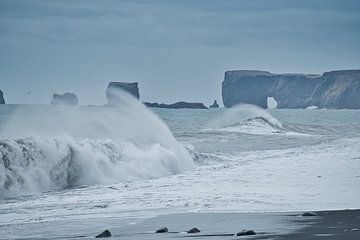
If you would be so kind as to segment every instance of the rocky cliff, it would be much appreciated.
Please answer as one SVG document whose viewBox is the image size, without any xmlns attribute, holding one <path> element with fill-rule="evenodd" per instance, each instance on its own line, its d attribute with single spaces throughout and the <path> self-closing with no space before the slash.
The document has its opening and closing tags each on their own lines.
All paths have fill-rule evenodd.
<svg viewBox="0 0 360 240">
<path fill-rule="evenodd" d="M 106 96 L 109 104 L 117 104 L 119 101 L 116 91 L 117 90 L 119 89 L 129 93 L 133 96 L 138 99 L 140 98 L 138 84 L 137 82 L 132 83 L 124 82 L 110 82 L 106 90 Z"/>
<path fill-rule="evenodd" d="M 316 106 L 320 108 L 344 108 L 355 109 L 360 108 L 360 70 L 346 70 L 326 72 L 321 75 L 291 74 L 274 74 L 264 71 L 241 70 L 235 71 L 227 71 L 222 85 L 222 94 L 224 106 L 229 107 L 241 103 L 254 104 L 266 108 L 267 106 L 267 97 L 273 97 L 277 102 L 277 108 L 305 108 L 311 106 Z"/>
<path fill-rule="evenodd" d="M 77 105 L 78 103 L 78 99 L 76 95 L 77 94 L 71 93 L 65 93 L 63 94 L 53 94 L 53 98 L 51 102 L 51 105 Z"/>
<path fill-rule="evenodd" d="M 5 101 L 3 95 L 3 93 L 0 89 L 0 104 L 5 104 Z"/>
</svg>

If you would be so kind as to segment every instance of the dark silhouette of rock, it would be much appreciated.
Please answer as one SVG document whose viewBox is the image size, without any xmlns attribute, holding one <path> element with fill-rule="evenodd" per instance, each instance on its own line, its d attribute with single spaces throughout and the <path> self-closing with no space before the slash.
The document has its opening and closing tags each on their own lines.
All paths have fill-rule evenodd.
<svg viewBox="0 0 360 240">
<path fill-rule="evenodd" d="M 214 103 L 208 108 L 219 108 L 219 106 L 216 99 L 215 101 L 214 99 Z"/>
<path fill-rule="evenodd" d="M 153 103 L 145 102 L 143 103 L 148 107 L 161 108 L 178 109 L 186 109 L 184 108 L 191 109 L 207 109 L 207 107 L 202 103 L 190 103 L 182 101 L 181 102 L 177 102 L 173 104 L 168 104 L 160 103 L 162 104 L 157 103 Z"/>
<path fill-rule="evenodd" d="M 237 233 L 236 236 L 243 236 L 252 235 L 256 235 L 255 231 L 251 230 L 244 230 L 242 231 Z"/>
<path fill-rule="evenodd" d="M 197 228 L 193 228 L 188 231 L 186 232 L 189 234 L 199 233 L 201 231 Z"/>
<path fill-rule="evenodd" d="M 356 109 L 360 108 L 360 70 L 346 70 L 327 72 L 321 75 L 291 74 L 274 74 L 264 71 L 242 70 L 235 71 L 227 71 L 222 85 L 222 92 L 223 102 L 225 107 L 231 107 L 240 103 L 254 104 L 267 109 L 267 97 L 273 97 L 278 103 L 277 108 L 306 108 L 310 106 L 316 106 L 320 108 L 343 108 Z"/>
<path fill-rule="evenodd" d="M 124 82 L 110 82 L 107 88 L 106 92 L 106 96 L 109 104 L 113 105 L 114 104 L 119 104 L 121 101 L 118 96 L 122 93 L 117 92 L 117 90 L 121 90 L 126 92 L 138 99 L 140 98 L 138 84 L 137 82 L 132 83 Z"/>
<path fill-rule="evenodd" d="M 111 237 L 111 232 L 109 230 L 105 230 L 105 231 L 95 237 L 96 238 L 106 238 Z"/>
<path fill-rule="evenodd" d="M 168 232 L 168 228 L 166 227 L 159 229 L 154 233 L 167 233 Z"/>
<path fill-rule="evenodd" d="M 301 215 L 305 217 L 310 216 L 316 216 L 318 215 L 314 212 L 306 212 Z"/>
<path fill-rule="evenodd" d="M 51 105 L 76 105 L 78 104 L 78 100 L 77 96 L 73 93 L 66 93 L 62 94 L 53 94 L 53 98 L 51 102 Z"/>
<path fill-rule="evenodd" d="M 5 104 L 5 100 L 3 96 L 3 93 L 0 89 L 0 104 Z"/>
</svg>

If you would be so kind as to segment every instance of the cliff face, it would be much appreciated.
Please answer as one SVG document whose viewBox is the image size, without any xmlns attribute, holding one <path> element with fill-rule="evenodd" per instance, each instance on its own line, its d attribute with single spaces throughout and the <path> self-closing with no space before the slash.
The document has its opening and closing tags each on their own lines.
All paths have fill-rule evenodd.
<svg viewBox="0 0 360 240">
<path fill-rule="evenodd" d="M 106 96 L 109 104 L 117 104 L 119 101 L 116 91 L 118 89 L 120 89 L 129 93 L 133 96 L 138 99 L 140 98 L 138 84 L 137 82 L 132 83 L 122 82 L 110 82 L 107 88 L 106 92 Z"/>
<path fill-rule="evenodd" d="M 0 104 L 5 104 L 5 101 L 3 95 L 3 93 L 0 89 Z"/>
<path fill-rule="evenodd" d="M 78 100 L 77 96 L 73 93 L 66 93 L 62 94 L 53 94 L 53 100 L 51 101 L 51 105 L 76 105 L 78 104 Z"/>
<path fill-rule="evenodd" d="M 222 84 L 222 94 L 224 106 L 229 107 L 241 103 L 253 104 L 267 108 L 267 97 L 273 97 L 278 103 L 277 108 L 305 108 L 311 106 L 316 106 L 320 108 L 348 108 L 355 109 L 360 108 L 360 70 L 348 70 L 327 72 L 322 75 L 288 74 L 273 74 L 269 72 L 261 71 L 240 70 L 236 71 L 226 71 L 225 78 Z"/>
</svg>

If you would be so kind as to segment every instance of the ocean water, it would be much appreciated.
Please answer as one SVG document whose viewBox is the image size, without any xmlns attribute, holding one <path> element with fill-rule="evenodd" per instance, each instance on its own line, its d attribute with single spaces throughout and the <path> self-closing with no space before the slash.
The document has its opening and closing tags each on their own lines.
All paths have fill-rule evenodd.
<svg viewBox="0 0 360 240">
<path fill-rule="evenodd" d="M 206 110 L 184 109 L 177 110 L 165 109 L 147 109 L 135 100 L 124 96 L 122 105 L 115 107 L 80 107 L 28 105 L 0 105 L 0 239 L 19 238 L 37 238 L 45 235 L 57 238 L 78 235 L 91 235 L 106 226 L 128 226 L 155 216 L 172 213 L 191 213 L 204 212 L 208 213 L 261 212 L 344 209 L 360 208 L 360 110 L 296 110 L 280 109 L 264 110 L 252 105 L 240 105 L 231 109 L 212 109 Z"/>
</svg>

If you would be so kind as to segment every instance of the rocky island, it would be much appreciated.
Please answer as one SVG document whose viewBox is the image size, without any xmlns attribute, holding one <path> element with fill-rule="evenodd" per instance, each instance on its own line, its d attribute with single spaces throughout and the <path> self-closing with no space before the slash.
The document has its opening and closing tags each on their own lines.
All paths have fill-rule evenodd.
<svg viewBox="0 0 360 240">
<path fill-rule="evenodd" d="M 5 104 L 5 100 L 3 96 L 3 93 L 0 89 L 0 104 Z"/>
<path fill-rule="evenodd" d="M 124 91 L 130 94 L 134 97 L 138 99 L 140 98 L 139 90 L 138 86 L 138 82 L 129 83 L 127 82 L 110 82 L 106 90 L 106 97 L 108 101 L 108 104 L 112 105 L 117 104 L 121 101 L 118 96 L 116 92 L 118 90 Z"/>
<path fill-rule="evenodd" d="M 217 100 L 214 100 L 213 104 L 208 107 L 211 108 L 219 108 L 219 106 L 217 102 Z"/>
<path fill-rule="evenodd" d="M 171 104 L 167 104 L 161 103 L 162 104 L 157 103 L 153 103 L 145 102 L 143 103 L 148 107 L 161 108 L 178 109 L 209 109 L 202 103 L 190 103 L 182 101 Z"/>
<path fill-rule="evenodd" d="M 316 106 L 320 108 L 325 108 L 342 109 L 346 108 L 351 109 L 356 109 L 360 108 L 360 70 L 345 70 L 326 72 L 321 75 L 307 74 L 274 74 L 266 71 L 248 70 L 225 71 L 225 77 L 222 83 L 222 94 L 223 102 L 225 107 L 231 107 L 240 103 L 254 104 L 267 109 L 267 101 L 268 97 L 274 98 L 277 103 L 277 108 L 306 108 L 312 106 Z"/>
<path fill-rule="evenodd" d="M 76 95 L 77 94 L 71 93 L 65 93 L 63 94 L 53 94 L 53 98 L 51 102 L 51 105 L 77 105 L 78 103 L 78 99 Z"/>
</svg>

